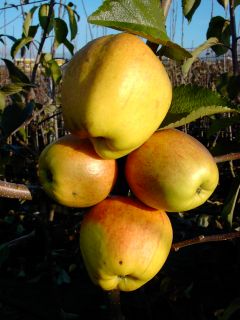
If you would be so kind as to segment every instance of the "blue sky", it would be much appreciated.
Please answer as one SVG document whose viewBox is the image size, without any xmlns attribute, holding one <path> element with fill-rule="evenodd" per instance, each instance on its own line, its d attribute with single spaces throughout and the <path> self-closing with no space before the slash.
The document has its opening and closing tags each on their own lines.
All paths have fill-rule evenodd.
<svg viewBox="0 0 240 320">
<path fill-rule="evenodd" d="M 224 17 L 228 16 L 224 9 L 218 4 L 217 0 L 202 0 L 200 6 L 197 10 L 190 23 L 187 22 L 187 20 L 182 18 L 181 5 L 181 0 L 172 0 L 172 6 L 169 13 L 167 21 L 167 32 L 170 38 L 176 43 L 181 44 L 186 48 L 190 48 L 198 46 L 206 40 L 206 33 L 211 15 L 212 16 L 220 15 Z M 81 48 L 87 42 L 91 40 L 91 34 L 94 38 L 105 34 L 109 34 L 115 32 L 113 29 L 107 28 L 97 27 L 93 25 L 88 25 L 86 21 L 86 14 L 88 15 L 95 11 L 101 4 L 103 0 L 72 0 L 73 3 L 77 5 L 77 11 L 81 18 L 78 27 L 79 31 L 76 39 L 74 43 L 77 49 Z M 14 35 L 17 38 L 21 36 L 22 18 L 20 8 L 17 10 L 13 8 L 4 11 L 0 9 L 0 34 L 6 33 L 10 35 Z M 0 0 L 0 8 L 3 8 L 4 2 L 8 4 L 19 4 L 21 0 Z M 240 6 L 236 9 L 237 27 L 238 35 L 240 30 Z M 33 5 L 24 7 L 25 11 L 28 11 Z M 2 45 L 0 42 L 0 55 L 2 55 Z M 63 3 L 69 3 L 65 0 L 62 0 Z M 86 6 L 84 11 L 83 2 Z M 32 2 L 36 0 L 29 0 Z M 91 33 L 90 32 L 89 28 L 91 28 Z"/>
</svg>

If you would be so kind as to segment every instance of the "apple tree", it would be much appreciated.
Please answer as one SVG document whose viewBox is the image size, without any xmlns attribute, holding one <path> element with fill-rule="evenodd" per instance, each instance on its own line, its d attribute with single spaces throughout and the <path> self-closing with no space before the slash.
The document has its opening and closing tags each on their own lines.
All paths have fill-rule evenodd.
<svg viewBox="0 0 240 320">
<path fill-rule="evenodd" d="M 210 315 L 219 320 L 226 320 L 239 311 L 240 307 L 239 299 L 235 299 L 236 288 L 223 299 L 217 291 L 218 280 L 222 277 L 226 280 L 226 286 L 230 291 L 231 273 L 236 276 L 236 269 L 240 264 L 233 259 L 239 259 L 239 244 L 236 239 L 240 237 L 239 224 L 239 192 L 240 188 L 239 161 L 240 157 L 239 148 L 240 143 L 239 128 L 240 74 L 238 56 L 238 39 L 235 16 L 240 4 L 238 0 L 216 0 L 216 4 L 227 10 L 229 18 L 218 16 L 211 18 L 206 35 L 206 41 L 190 52 L 170 39 L 165 26 L 166 18 L 171 7 L 171 0 L 104 0 L 101 6 L 88 16 L 88 23 L 140 36 L 167 68 L 167 62 L 172 61 L 180 67 L 182 75 L 182 84 L 174 87 L 171 107 L 158 130 L 177 128 L 191 134 L 201 141 L 212 154 L 220 172 L 219 185 L 211 198 L 198 208 L 185 213 L 177 212 L 170 217 L 175 235 L 171 253 L 165 267 L 153 280 L 134 295 L 121 293 L 117 289 L 108 293 L 107 311 L 104 315 L 112 319 L 135 318 L 130 314 L 136 312 L 140 300 L 144 305 L 138 314 L 138 318 L 153 319 L 157 300 L 166 319 L 173 319 L 168 315 L 198 318 L 194 313 L 194 307 L 205 320 Z M 3 200 L 3 211 L 8 210 L 0 220 L 4 228 L 10 232 L 10 236 L 3 233 L 0 249 L 0 271 L 6 274 L 10 270 L 12 275 L 37 283 L 39 275 L 52 273 L 51 282 L 65 286 L 71 282 L 71 275 L 77 267 L 77 263 L 72 263 L 78 242 L 79 227 L 86 210 L 69 208 L 54 201 L 44 193 L 37 177 L 38 159 L 43 148 L 51 142 L 66 134 L 62 124 L 61 94 L 62 76 L 64 65 L 60 67 L 55 53 L 61 45 L 67 49 L 71 56 L 75 55 L 73 41 L 77 36 L 79 16 L 73 3 L 64 4 L 55 0 L 37 2 L 28 12 L 23 12 L 22 38 L 16 39 L 12 35 L 0 34 L 0 42 L 4 43 L 8 39 L 13 42 L 11 49 L 11 59 L 2 58 L 9 75 L 9 81 L 0 85 L 1 170 L 0 193 Z M 204 51 L 210 48 L 218 58 L 229 52 L 232 63 L 232 71 L 220 74 L 213 89 L 187 83 L 186 79 L 191 69 Z M 40 258 L 35 266 L 33 262 L 29 264 L 35 271 L 28 274 L 25 266 L 27 259 L 19 261 L 11 257 L 19 249 L 27 247 L 32 243 L 40 252 Z M 119 177 L 113 193 L 127 197 L 131 192 L 124 176 L 125 157 L 118 159 Z M 30 74 L 17 66 L 15 58 L 20 54 L 22 58 L 33 45 L 36 49 L 36 57 Z M 181 0 L 183 17 L 190 23 L 202 0 Z M 202 287 L 199 279 L 206 274 L 215 288 L 216 297 L 210 307 L 206 290 Z M 232 240 L 233 244 L 224 246 L 224 260 L 227 256 L 226 251 L 231 247 L 231 261 L 234 267 L 219 258 L 222 246 L 216 248 L 217 254 L 211 246 L 212 241 L 222 245 L 222 240 Z M 208 269 L 199 256 L 206 257 L 212 268 L 217 267 L 211 260 L 211 255 L 220 259 L 225 268 L 218 271 Z M 58 315 L 59 319 L 77 319 L 78 315 L 65 312 L 61 309 Z M 187 306 L 190 300 L 194 306 L 187 311 L 182 309 L 180 305 Z M 34 305 L 43 319 L 46 315 L 39 305 Z M 207 118 L 207 125 L 204 132 L 199 128 Z M 223 132 L 228 133 L 228 140 L 220 139 Z M 204 243 L 211 243 L 208 247 L 194 249 Z M 23 9 L 29 2 L 25 0 L 19 5 Z M 49 50 L 47 45 L 49 39 L 54 39 Z M 194 269 L 201 275 L 195 280 Z M 102 309 L 106 308 L 105 301 L 101 300 Z M 83 292 L 86 288 L 85 283 L 80 287 Z M 202 304 L 197 301 L 205 295 Z M 210 276 L 215 272 L 215 280 Z M 44 271 L 38 274 L 38 268 Z M 84 302 L 84 294 L 80 297 Z"/>
</svg>

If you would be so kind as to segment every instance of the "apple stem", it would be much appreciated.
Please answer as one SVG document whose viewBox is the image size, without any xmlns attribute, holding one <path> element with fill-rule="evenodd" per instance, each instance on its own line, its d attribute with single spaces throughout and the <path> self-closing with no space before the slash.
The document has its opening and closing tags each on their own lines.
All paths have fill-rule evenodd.
<svg viewBox="0 0 240 320">
<path fill-rule="evenodd" d="M 113 320 L 124 320 L 125 318 L 122 313 L 121 308 L 120 290 L 119 289 L 115 289 L 108 292 L 109 305 L 110 309 L 111 316 L 110 319 Z"/>
<path fill-rule="evenodd" d="M 240 237 L 240 231 L 234 231 L 236 232 L 232 232 L 223 234 L 206 236 L 202 235 L 196 237 L 191 239 L 185 240 L 172 244 L 171 250 L 175 252 L 184 247 L 196 244 L 210 242 L 215 242 L 220 241 L 229 240 Z"/>
</svg>

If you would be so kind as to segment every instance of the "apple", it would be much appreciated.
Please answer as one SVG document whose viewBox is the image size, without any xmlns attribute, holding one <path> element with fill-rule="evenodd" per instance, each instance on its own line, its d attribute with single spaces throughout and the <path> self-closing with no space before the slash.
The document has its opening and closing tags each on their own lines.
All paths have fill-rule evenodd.
<svg viewBox="0 0 240 320">
<path fill-rule="evenodd" d="M 66 129 L 82 138 L 89 138 L 93 144 L 95 150 L 102 158 L 115 159 L 122 157 L 138 147 L 147 140 L 160 125 L 170 106 L 172 95 L 172 86 L 165 68 L 159 59 L 145 43 L 138 37 L 132 34 L 120 33 L 121 34 L 103 36 L 92 41 L 77 52 L 69 62 L 64 70 L 61 92 L 63 119 Z"/>
<path fill-rule="evenodd" d="M 104 290 L 112 290 L 117 289 L 123 291 L 132 291 L 137 289 L 154 277 L 160 270 L 164 264 L 170 252 L 172 241 L 172 228 L 171 223 L 166 213 L 162 210 L 156 210 L 146 206 L 138 200 L 123 196 L 111 196 L 96 205 L 90 208 L 88 213 L 84 216 L 80 230 L 80 247 L 84 263 L 90 277 L 94 284 L 98 285 Z"/>
<path fill-rule="evenodd" d="M 88 207 L 94 205 L 106 198 L 111 191 L 115 183 L 117 175 L 117 167 L 116 160 L 104 160 L 97 155 L 90 141 L 86 139 L 80 139 L 79 137 L 69 134 L 58 139 L 44 148 L 40 155 L 38 165 L 38 172 L 39 180 L 46 193 L 58 203 L 70 207 Z"/>
<path fill-rule="evenodd" d="M 219 176 L 218 168 L 213 157 L 206 147 L 193 137 L 188 134 L 176 129 L 164 129 L 155 132 L 143 145 L 127 156 L 125 168 L 125 176 L 131 190 L 136 197 L 148 206 L 155 208 L 162 209 L 168 212 L 179 212 L 191 210 L 201 205 L 211 196 L 218 184 Z"/>
</svg>

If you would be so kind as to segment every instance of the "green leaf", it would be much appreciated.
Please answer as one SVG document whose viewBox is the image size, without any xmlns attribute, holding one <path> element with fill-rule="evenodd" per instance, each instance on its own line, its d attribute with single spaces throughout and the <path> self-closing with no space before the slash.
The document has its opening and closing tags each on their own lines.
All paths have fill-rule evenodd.
<svg viewBox="0 0 240 320">
<path fill-rule="evenodd" d="M 9 247 L 5 244 L 1 244 L 0 247 L 0 268 L 4 262 L 8 259 L 10 252 Z"/>
<path fill-rule="evenodd" d="M 239 110 L 235 109 L 231 104 L 228 99 L 222 97 L 217 93 L 209 89 L 203 87 L 188 85 L 181 85 L 173 89 L 173 97 L 171 106 L 164 120 L 161 125 L 161 128 L 169 128 L 178 127 L 194 121 L 204 116 L 208 116 L 219 113 L 232 112 L 239 112 Z"/>
<path fill-rule="evenodd" d="M 51 76 L 54 82 L 57 84 L 60 82 L 61 76 L 61 70 L 59 66 L 55 60 L 50 60 L 52 61 L 48 62 L 49 66 L 50 66 Z"/>
<path fill-rule="evenodd" d="M 101 6 L 92 14 L 88 18 L 88 22 L 90 23 L 107 27 L 136 34 L 158 44 L 166 45 L 170 40 L 167 35 L 165 27 L 165 18 L 159 0 L 141 0 L 143 1 L 135 0 L 105 0 Z"/>
<path fill-rule="evenodd" d="M 38 25 L 33 25 L 35 26 L 30 26 L 28 35 L 30 35 L 28 36 L 34 38 L 36 34 L 38 29 Z"/>
<path fill-rule="evenodd" d="M 16 55 L 19 50 L 21 49 L 27 44 L 31 42 L 32 42 L 33 38 L 31 37 L 24 37 L 20 39 L 19 39 L 15 42 L 11 48 L 11 54 L 12 58 L 15 58 Z"/>
<path fill-rule="evenodd" d="M 74 53 L 74 45 L 69 41 L 67 40 L 69 39 L 64 39 L 66 40 L 62 43 L 64 44 L 71 54 L 72 56 Z"/>
<path fill-rule="evenodd" d="M 47 23 L 48 25 L 47 33 L 49 34 L 53 28 L 53 24 L 54 12 L 52 14 L 50 18 L 49 25 L 48 23 L 48 19 L 49 11 L 50 7 L 49 4 L 42 4 L 39 9 L 39 10 L 38 14 L 39 20 L 40 25 L 44 31 L 47 27 Z"/>
<path fill-rule="evenodd" d="M 10 105 L 6 106 L 2 114 L 1 125 L 1 129 L 2 127 L 3 134 L 6 138 L 15 130 L 23 124 L 26 120 L 32 113 L 34 105 L 32 102 L 22 105 L 21 101 L 18 103 L 14 103 Z"/>
<path fill-rule="evenodd" d="M 211 47 L 219 42 L 217 38 L 211 37 L 213 38 L 210 38 L 205 42 L 199 46 L 191 52 L 192 56 L 192 57 L 187 59 L 183 64 L 182 66 L 182 70 L 184 77 L 186 77 L 193 63 L 198 57 L 202 52 Z"/>
<path fill-rule="evenodd" d="M 71 40 L 72 40 L 76 37 L 78 29 L 77 24 L 77 23 L 74 11 L 70 6 L 66 6 L 67 11 L 68 13 L 69 19 L 69 23 L 71 35 Z"/>
<path fill-rule="evenodd" d="M 168 42 L 167 45 L 169 46 L 162 46 L 160 50 L 159 50 L 157 54 L 161 55 L 159 56 L 164 56 L 177 61 L 183 61 L 184 59 L 188 59 L 192 57 L 192 54 L 185 49 L 178 45 L 177 44 Z"/>
<path fill-rule="evenodd" d="M 229 5 L 229 0 L 217 0 L 220 5 L 225 9 L 227 9 L 228 3 Z"/>
<path fill-rule="evenodd" d="M 2 87 L 1 88 L 1 92 L 5 94 L 5 96 L 11 95 L 19 92 L 23 90 L 23 86 L 26 84 L 18 83 L 10 83 Z"/>
<path fill-rule="evenodd" d="M 240 4 L 240 0 L 235 0 L 234 4 L 235 8 Z"/>
<path fill-rule="evenodd" d="M 3 110 L 5 108 L 6 102 L 6 97 L 4 93 L 0 90 L 0 110 Z"/>
<path fill-rule="evenodd" d="M 9 35 L 4 34 L 0 34 L 0 39 L 2 37 L 6 37 L 12 41 L 14 42 L 18 40 L 14 37 Z"/>
<path fill-rule="evenodd" d="M 232 226 L 233 216 L 235 208 L 237 202 L 240 189 L 240 176 L 234 178 L 230 191 L 227 197 L 223 208 L 221 214 L 222 218 L 226 221 L 230 228 Z"/>
<path fill-rule="evenodd" d="M 207 39 L 214 37 L 218 38 L 219 42 L 219 44 L 222 44 L 222 46 L 218 45 L 216 46 L 212 46 L 212 50 L 214 51 L 217 56 L 221 55 L 225 53 L 229 50 L 231 33 L 230 26 L 230 21 L 225 19 L 224 18 L 220 16 L 216 16 L 211 19 L 209 25 L 207 32 Z"/>
<path fill-rule="evenodd" d="M 214 135 L 220 131 L 220 130 L 224 130 L 230 126 L 236 124 L 236 123 L 240 123 L 240 116 L 238 115 L 235 116 L 218 118 L 213 120 L 210 126 L 207 131 L 207 136 L 208 138 Z"/>
<path fill-rule="evenodd" d="M 240 298 L 237 298 L 233 300 L 230 304 L 224 311 L 223 316 L 222 314 L 219 318 L 219 320 L 231 320 L 231 319 L 233 320 L 234 313 L 240 309 Z"/>
<path fill-rule="evenodd" d="M 201 0 L 182 0 L 182 5 L 183 13 L 185 17 L 188 21 L 191 21 L 192 17 L 197 9 L 201 2 Z"/>
<path fill-rule="evenodd" d="M 29 35 L 29 29 L 32 21 L 33 15 L 36 10 L 39 7 L 35 6 L 31 8 L 31 9 L 27 14 L 23 24 L 23 35 L 26 37 L 30 36 Z"/>
<path fill-rule="evenodd" d="M 4 62 L 8 70 L 11 81 L 15 83 L 18 82 L 16 83 L 22 82 L 20 83 L 30 84 L 30 81 L 27 75 L 20 70 L 17 66 L 15 66 L 13 62 L 7 59 L 2 59 Z"/>
<path fill-rule="evenodd" d="M 57 47 L 65 41 L 68 33 L 68 29 L 67 25 L 65 21 L 59 18 L 55 18 L 54 20 L 54 24 L 55 38 L 55 46 Z"/>
<path fill-rule="evenodd" d="M 220 74 L 217 81 L 216 82 L 216 87 L 218 92 L 222 95 L 230 98 L 231 99 L 237 99 L 240 94 L 240 75 L 234 76 L 233 74 L 229 73 L 223 73 L 221 74 Z"/>
</svg>

